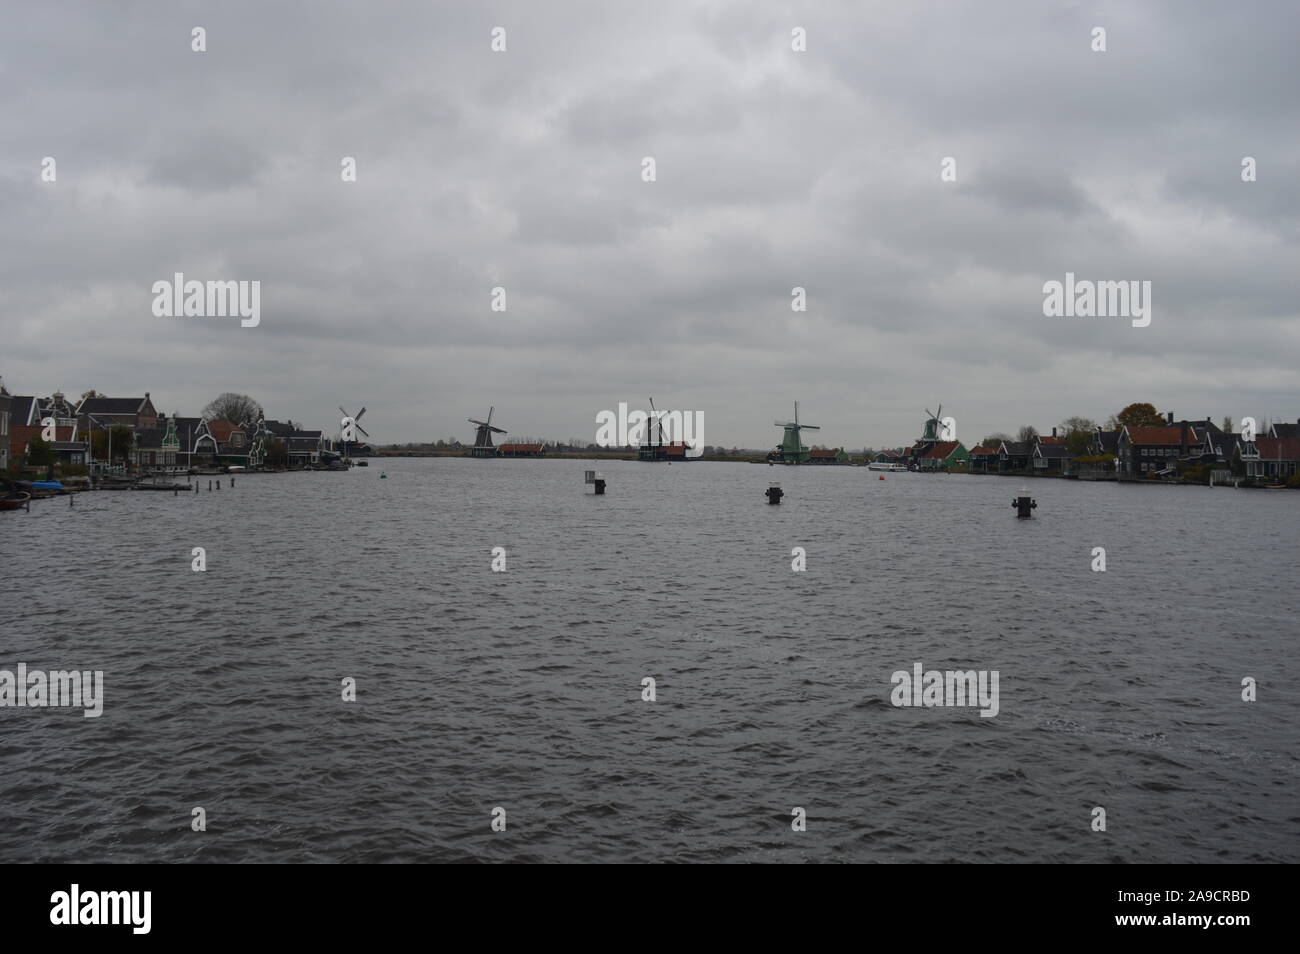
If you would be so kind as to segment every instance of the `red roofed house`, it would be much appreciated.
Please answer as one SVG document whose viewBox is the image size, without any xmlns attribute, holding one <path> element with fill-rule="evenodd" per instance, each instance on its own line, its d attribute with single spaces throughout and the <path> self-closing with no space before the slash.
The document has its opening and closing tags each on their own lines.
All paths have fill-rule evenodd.
<svg viewBox="0 0 1300 954">
<path fill-rule="evenodd" d="M 968 459 L 969 453 L 959 441 L 927 441 L 914 447 L 910 460 L 911 465 L 917 470 L 930 471 L 945 470 Z"/>
<path fill-rule="evenodd" d="M 1241 456 L 1246 468 L 1246 476 L 1252 477 L 1282 479 L 1296 475 L 1300 462 L 1300 437 L 1259 437 L 1253 442 L 1246 442 L 1243 447 Z"/>
<path fill-rule="evenodd" d="M 808 463 L 826 465 L 847 463 L 849 458 L 846 452 L 841 448 L 836 449 L 814 448 L 809 453 Z"/>
<path fill-rule="evenodd" d="M 1187 456 L 1191 448 L 1200 446 L 1202 441 L 1191 424 L 1184 422 L 1174 425 L 1172 411 L 1165 426 L 1123 426 L 1117 439 L 1118 476 L 1119 480 L 1133 480 L 1176 470 L 1179 458 Z"/>
<path fill-rule="evenodd" d="M 544 445 L 540 443 L 504 443 L 497 446 L 497 455 L 503 457 L 544 457 Z"/>
</svg>

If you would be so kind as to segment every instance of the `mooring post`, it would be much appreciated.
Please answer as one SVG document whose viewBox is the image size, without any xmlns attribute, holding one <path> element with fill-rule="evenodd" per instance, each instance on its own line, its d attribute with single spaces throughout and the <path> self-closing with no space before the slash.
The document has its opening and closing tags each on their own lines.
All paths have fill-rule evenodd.
<svg viewBox="0 0 1300 954">
<path fill-rule="evenodd" d="M 779 505 L 784 494 L 779 482 L 772 482 L 766 492 L 769 505 Z"/>
<path fill-rule="evenodd" d="M 1012 507 L 1017 510 L 1017 517 L 1022 519 L 1032 517 L 1031 510 L 1037 507 L 1036 501 L 1032 500 L 1027 489 L 1022 487 L 1019 496 L 1013 500 Z"/>
<path fill-rule="evenodd" d="M 209 491 L 212 491 L 212 481 L 210 480 L 209 479 L 208 486 Z"/>
</svg>

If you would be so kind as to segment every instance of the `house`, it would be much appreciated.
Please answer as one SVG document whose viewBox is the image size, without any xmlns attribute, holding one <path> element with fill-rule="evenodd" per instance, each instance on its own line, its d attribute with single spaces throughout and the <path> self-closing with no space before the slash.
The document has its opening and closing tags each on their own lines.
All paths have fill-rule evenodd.
<svg viewBox="0 0 1300 954">
<path fill-rule="evenodd" d="M 322 453 L 324 449 L 323 431 L 295 431 L 288 436 L 286 446 L 290 467 L 304 467 L 313 466 L 320 463 Z"/>
<path fill-rule="evenodd" d="M 0 471 L 8 470 L 10 463 L 10 410 L 12 397 L 4 387 L 2 379 L 0 379 Z"/>
<path fill-rule="evenodd" d="M 1091 436 L 1089 447 L 1089 456 L 1109 455 L 1112 457 L 1117 456 L 1118 448 L 1119 430 L 1110 431 L 1098 426 Z"/>
<path fill-rule="evenodd" d="M 66 425 L 60 426 L 56 424 L 52 440 L 48 441 L 57 458 L 62 462 L 79 466 L 88 463 L 89 447 L 85 442 L 78 440 L 76 427 Z M 25 465 L 31 441 L 43 438 L 46 427 L 40 424 L 22 424 L 9 428 L 8 455 L 11 462 Z"/>
<path fill-rule="evenodd" d="M 92 420 L 101 427 L 123 424 L 135 430 L 146 430 L 158 427 L 158 414 L 151 402 L 149 391 L 141 398 L 110 398 L 90 392 L 76 407 L 75 414 L 83 430 L 90 431 Z"/>
<path fill-rule="evenodd" d="M 497 446 L 497 455 L 503 457 L 544 457 L 544 445 L 540 443 L 504 443 Z"/>
<path fill-rule="evenodd" d="M 968 459 L 968 451 L 959 441 L 928 441 L 923 450 L 911 456 L 911 463 L 915 470 L 929 471 L 947 470 Z"/>
<path fill-rule="evenodd" d="M 1275 423 L 1270 426 L 1269 432 L 1269 436 L 1276 438 L 1300 438 L 1300 419 L 1295 423 Z"/>
<path fill-rule="evenodd" d="M 874 462 L 879 463 L 906 463 L 904 455 L 902 451 L 884 450 L 874 455 Z"/>
<path fill-rule="evenodd" d="M 832 449 L 816 448 L 810 451 L 807 463 L 826 465 L 849 463 L 849 457 L 843 448 Z"/>
<path fill-rule="evenodd" d="M 969 468 L 972 473 L 985 473 L 998 472 L 999 449 L 980 444 L 971 449 L 968 456 Z"/>
<path fill-rule="evenodd" d="M 999 472 L 1004 473 L 1025 471 L 1030 468 L 1030 462 L 1033 446 L 1030 442 L 1017 442 L 1003 441 L 999 447 L 999 461 L 998 466 Z"/>
<path fill-rule="evenodd" d="M 166 426 L 137 431 L 134 452 L 136 467 L 143 469 L 173 469 L 179 467 L 187 467 L 188 463 L 182 453 L 182 444 L 177 428 L 177 415 L 169 419 L 164 417 L 162 421 Z"/>
<path fill-rule="evenodd" d="M 1060 474 L 1068 472 L 1071 456 L 1064 444 L 1063 439 L 1058 443 L 1048 439 L 1040 439 L 1033 444 L 1030 457 L 1031 465 L 1035 473 L 1044 474 Z"/>
<path fill-rule="evenodd" d="M 1254 442 L 1245 442 L 1242 447 L 1241 457 L 1245 465 L 1246 476 L 1250 477 L 1279 480 L 1295 476 L 1300 465 L 1300 437 L 1258 437 Z"/>
<path fill-rule="evenodd" d="M 1117 444 L 1118 478 L 1122 480 L 1138 479 L 1158 474 L 1170 474 L 1176 471 L 1179 459 L 1187 455 L 1189 448 L 1196 446 L 1198 439 L 1193 428 L 1183 424 L 1174 424 L 1170 413 L 1168 423 L 1160 426 L 1125 426 L 1121 429 Z"/>
</svg>

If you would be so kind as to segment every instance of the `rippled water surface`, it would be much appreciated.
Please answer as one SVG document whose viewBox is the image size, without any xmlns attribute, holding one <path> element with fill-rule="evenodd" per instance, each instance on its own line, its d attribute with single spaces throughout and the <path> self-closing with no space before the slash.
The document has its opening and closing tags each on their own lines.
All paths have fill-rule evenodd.
<svg viewBox="0 0 1300 954">
<path fill-rule="evenodd" d="M 601 464 L 610 491 L 597 498 L 581 482 L 589 461 L 392 460 L 342 474 L 249 475 L 202 494 L 98 493 L 34 503 L 30 513 L 0 515 L 0 668 L 105 670 L 105 714 L 89 720 L 78 710 L 0 708 L 0 861 L 1121 861 L 1299 861 L 1297 599 L 1300 493 L 1031 481 L 1036 518 L 1014 519 L 1015 479 L 872 473 L 862 468 L 771 468 L 746 464 Z M 999 670 L 1000 713 L 982 719 L 976 709 L 892 707 L 890 674 L 919 662 L 926 668 Z M 785 503 L 769 508 L 762 493 L 771 478 L 784 483 Z M 1241 701 L 1243 677 L 1259 680 L 1258 702 Z M 1106 547 L 1107 572 L 1090 571 L 1092 547 Z M 208 831 L 190 831 L 193 807 L 206 809 Z M 807 831 L 791 831 L 792 807 L 807 809 Z M 194 546 L 206 548 L 207 572 L 190 570 Z M 1090 830 L 1094 806 L 1106 808 L 1107 832 Z M 795 546 L 807 549 L 807 572 L 790 570 Z M 507 831 L 489 830 L 494 807 L 506 808 Z M 642 702 L 642 678 L 656 679 L 657 702 Z M 490 571 L 495 546 L 506 548 L 507 571 Z M 341 700 L 343 678 L 356 679 L 357 702 Z"/>
</svg>

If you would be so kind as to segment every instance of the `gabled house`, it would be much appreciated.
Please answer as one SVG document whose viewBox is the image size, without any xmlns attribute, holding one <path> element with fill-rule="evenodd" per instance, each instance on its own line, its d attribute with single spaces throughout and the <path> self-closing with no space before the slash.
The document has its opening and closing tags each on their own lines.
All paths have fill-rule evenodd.
<svg viewBox="0 0 1300 954">
<path fill-rule="evenodd" d="M 1241 456 L 1245 466 L 1246 477 L 1273 479 L 1284 479 L 1295 476 L 1300 466 L 1300 437 L 1258 437 L 1254 442 L 1245 442 L 1242 447 Z"/>
<path fill-rule="evenodd" d="M 10 463 L 10 411 L 12 397 L 6 389 L 0 379 L 0 471 L 8 470 Z"/>
<path fill-rule="evenodd" d="M 981 444 L 971 449 L 968 456 L 969 468 L 972 473 L 986 473 L 997 472 L 998 468 L 999 452 L 997 448 L 986 446 Z"/>
<path fill-rule="evenodd" d="M 968 458 L 968 451 L 959 441 L 931 441 L 918 453 L 914 453 L 910 461 L 916 470 L 927 471 L 946 470 L 963 462 Z"/>
<path fill-rule="evenodd" d="M 498 457 L 544 457 L 544 445 L 539 443 L 504 443 L 497 446 Z"/>
<path fill-rule="evenodd" d="M 1071 456 L 1065 446 L 1062 438 L 1060 443 L 1049 440 L 1039 440 L 1034 443 L 1031 453 L 1031 466 L 1036 473 L 1060 474 L 1068 471 Z"/>
<path fill-rule="evenodd" d="M 999 447 L 999 457 L 998 470 L 1003 473 L 1024 471 L 1029 469 L 1033 446 L 1030 442 L 1016 442 L 1004 441 Z"/>
<path fill-rule="evenodd" d="M 1300 438 L 1300 419 L 1295 423 L 1275 423 L 1270 426 L 1269 432 L 1269 436 L 1276 438 Z"/>
<path fill-rule="evenodd" d="M 55 426 L 53 439 L 48 442 L 59 461 L 74 465 L 84 465 L 88 460 L 89 449 L 86 443 L 77 439 L 77 430 L 75 426 Z M 8 455 L 10 461 L 25 465 L 31 442 L 42 438 L 46 428 L 41 424 L 30 425 L 24 424 L 9 428 Z"/>
<path fill-rule="evenodd" d="M 849 455 L 841 448 L 817 448 L 809 451 L 809 457 L 807 463 L 825 465 L 849 463 Z"/>
<path fill-rule="evenodd" d="M 142 398 L 111 398 L 91 393 L 82 399 L 75 409 L 75 414 L 83 430 L 89 430 L 92 416 L 102 428 L 122 423 L 134 430 L 145 430 L 158 427 L 158 414 L 151 402 L 150 395 L 147 391 Z"/>
<path fill-rule="evenodd" d="M 1090 456 L 1099 456 L 1104 455 L 1117 456 L 1120 430 L 1104 430 L 1099 425 L 1092 434 L 1088 450 Z"/>
<path fill-rule="evenodd" d="M 1201 445 L 1194 426 L 1186 422 L 1175 423 L 1170 412 L 1166 424 L 1157 426 L 1123 426 L 1117 442 L 1118 478 L 1122 480 L 1139 479 L 1159 474 L 1170 475 L 1176 472 L 1179 460 L 1186 457 L 1190 449 Z"/>
<path fill-rule="evenodd" d="M 170 469 L 186 466 L 182 453 L 182 444 L 177 431 L 177 419 L 175 415 L 171 418 L 162 417 L 162 423 L 166 426 L 137 431 L 134 450 L 136 467 L 143 469 Z"/>
</svg>

